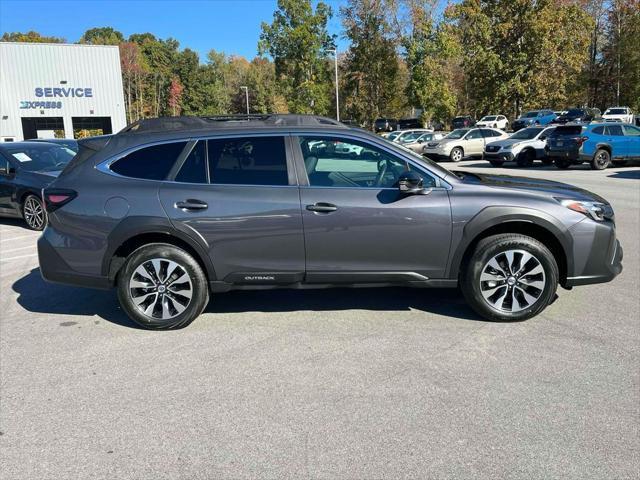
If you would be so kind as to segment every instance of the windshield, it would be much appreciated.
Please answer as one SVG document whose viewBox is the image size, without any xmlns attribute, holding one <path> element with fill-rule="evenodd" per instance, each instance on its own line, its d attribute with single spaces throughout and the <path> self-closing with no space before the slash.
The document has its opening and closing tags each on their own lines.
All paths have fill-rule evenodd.
<svg viewBox="0 0 640 480">
<path fill-rule="evenodd" d="M 417 140 L 423 134 L 420 132 L 413 132 L 415 133 L 406 134 L 400 139 L 401 143 L 411 143 Z"/>
<path fill-rule="evenodd" d="M 19 168 L 28 171 L 49 171 L 60 170 L 64 168 L 74 156 L 75 152 L 67 147 L 55 145 L 39 145 L 21 146 L 18 145 L 10 147 L 5 147 L 7 152 L 16 160 L 19 162 Z"/>
<path fill-rule="evenodd" d="M 461 139 L 468 131 L 469 133 L 469 129 L 456 129 L 450 133 L 445 137 L 443 138 L 448 139 Z"/>
<path fill-rule="evenodd" d="M 612 109 L 608 109 L 605 113 L 605 115 L 622 115 L 627 114 L 627 113 L 626 109 L 620 108 L 610 108 Z"/>
<path fill-rule="evenodd" d="M 394 139 L 402 133 L 399 131 L 395 131 L 391 133 L 386 137 L 390 140 L 392 140 Z"/>
<path fill-rule="evenodd" d="M 528 112 L 522 117 L 525 118 L 532 118 L 537 117 L 539 112 L 537 111 L 530 111 L 532 112 Z"/>
<path fill-rule="evenodd" d="M 540 128 L 527 128 L 514 133 L 510 138 L 515 139 L 528 140 L 533 139 L 543 130 Z"/>
<path fill-rule="evenodd" d="M 584 114 L 582 113 L 584 112 L 580 109 L 569 109 L 567 113 L 568 116 L 576 116 Z"/>
<path fill-rule="evenodd" d="M 495 116 L 486 116 L 482 118 L 481 121 L 492 121 L 496 120 L 497 117 Z"/>
</svg>

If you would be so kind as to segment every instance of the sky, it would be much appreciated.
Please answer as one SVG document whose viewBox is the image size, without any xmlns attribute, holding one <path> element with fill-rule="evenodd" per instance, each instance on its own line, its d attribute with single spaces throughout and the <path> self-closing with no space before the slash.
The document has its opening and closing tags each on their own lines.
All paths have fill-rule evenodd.
<svg viewBox="0 0 640 480">
<path fill-rule="evenodd" d="M 70 43 L 77 42 L 85 31 L 95 27 L 110 26 L 123 33 L 126 39 L 130 34 L 149 32 L 160 38 L 172 37 L 179 41 L 181 48 L 189 48 L 198 52 L 202 61 L 206 60 L 206 53 L 211 49 L 244 56 L 250 59 L 256 55 L 261 22 L 271 22 L 277 4 L 276 0 L 51 0 L 0 0 L 0 33 L 33 30 L 47 36 L 63 37 Z M 339 7 L 346 4 L 346 0 L 323 0 L 333 8 L 334 15 L 329 24 L 330 33 L 338 34 L 338 51 L 346 48 L 347 42 L 341 38 L 341 28 L 338 13 Z"/>
</svg>

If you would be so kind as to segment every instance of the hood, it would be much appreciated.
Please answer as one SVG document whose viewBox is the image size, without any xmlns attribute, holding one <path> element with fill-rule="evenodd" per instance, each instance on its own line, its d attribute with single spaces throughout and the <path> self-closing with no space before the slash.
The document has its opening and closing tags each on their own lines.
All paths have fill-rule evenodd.
<svg viewBox="0 0 640 480">
<path fill-rule="evenodd" d="M 468 175 L 467 172 L 458 172 L 465 174 L 462 180 L 464 183 L 485 185 L 490 187 L 503 188 L 523 191 L 531 193 L 541 194 L 545 194 L 552 197 L 564 198 L 583 201 L 594 201 L 609 204 L 605 199 L 591 192 L 572 185 L 549 180 L 502 175 L 484 174 L 475 174 Z"/>
</svg>

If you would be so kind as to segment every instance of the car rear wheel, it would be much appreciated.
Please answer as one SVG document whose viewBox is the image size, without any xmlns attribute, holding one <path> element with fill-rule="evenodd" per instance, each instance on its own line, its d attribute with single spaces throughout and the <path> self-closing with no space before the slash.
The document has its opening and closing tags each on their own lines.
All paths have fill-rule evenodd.
<svg viewBox="0 0 640 480">
<path fill-rule="evenodd" d="M 530 167 L 533 165 L 535 158 L 535 152 L 532 150 L 526 150 L 519 153 L 516 162 L 519 167 Z"/>
<path fill-rule="evenodd" d="M 558 169 L 567 169 L 569 168 L 571 164 L 568 160 L 561 158 L 556 158 L 552 160 L 554 161 L 553 162 Z"/>
<path fill-rule="evenodd" d="M 149 244 L 134 251 L 127 259 L 118 277 L 118 298 L 123 309 L 135 323 L 146 329 L 161 330 L 185 327 L 201 314 L 209 300 L 208 282 L 202 269 L 196 260 L 184 250 L 169 244 Z"/>
<path fill-rule="evenodd" d="M 46 224 L 46 214 L 41 200 L 36 195 L 30 194 L 25 199 L 22 206 L 22 211 L 23 217 L 30 229 L 39 231 L 43 230 Z"/>
<path fill-rule="evenodd" d="M 597 170 L 601 170 L 606 169 L 609 165 L 611 160 L 610 155 L 608 151 L 604 149 L 600 149 L 596 151 L 590 164 L 592 169 Z"/>
<path fill-rule="evenodd" d="M 450 160 L 453 162 L 458 162 L 462 160 L 464 156 L 463 150 L 459 147 L 456 147 L 451 150 L 450 155 Z"/>
<path fill-rule="evenodd" d="M 516 234 L 501 234 L 481 239 L 462 271 L 461 288 L 468 303 L 478 314 L 489 320 L 496 321 L 516 321 L 528 319 L 543 311 L 554 299 L 559 277 L 558 266 L 552 253 L 538 240 L 524 235 Z"/>
</svg>

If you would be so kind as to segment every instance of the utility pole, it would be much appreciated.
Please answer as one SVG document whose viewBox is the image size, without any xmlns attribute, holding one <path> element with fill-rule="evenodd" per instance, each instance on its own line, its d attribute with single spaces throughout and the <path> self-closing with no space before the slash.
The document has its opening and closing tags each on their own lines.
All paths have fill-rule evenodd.
<svg viewBox="0 0 640 480">
<path fill-rule="evenodd" d="M 248 116 L 250 113 L 249 104 L 249 100 L 248 87 L 246 86 L 240 86 L 241 89 L 244 89 L 245 93 L 246 105 L 246 112 Z"/>
<path fill-rule="evenodd" d="M 336 109 L 336 120 L 340 122 L 339 103 L 339 91 L 338 74 L 337 51 L 337 49 L 329 49 L 328 51 L 333 53 L 334 57 L 335 77 L 335 87 Z"/>
</svg>

